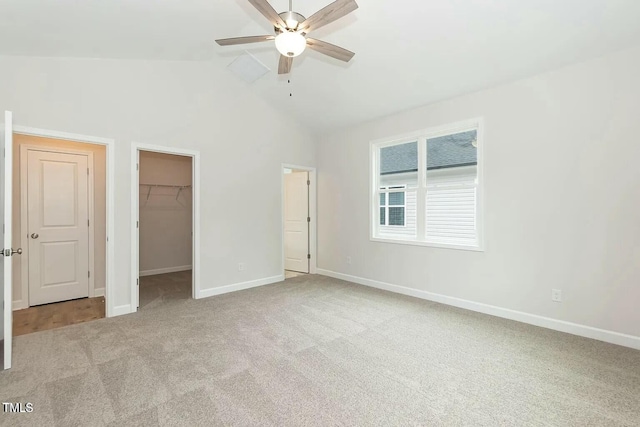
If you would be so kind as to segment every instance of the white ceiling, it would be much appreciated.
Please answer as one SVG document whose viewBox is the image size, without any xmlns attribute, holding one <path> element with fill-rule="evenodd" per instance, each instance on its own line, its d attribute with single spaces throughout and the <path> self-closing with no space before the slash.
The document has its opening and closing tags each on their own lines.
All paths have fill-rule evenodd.
<svg viewBox="0 0 640 427">
<path fill-rule="evenodd" d="M 273 71 L 251 85 L 256 93 L 316 131 L 327 131 L 531 75 L 628 47 L 640 44 L 640 0 L 359 0 L 360 8 L 350 15 L 313 33 L 312 37 L 342 46 L 357 53 L 351 63 L 345 64 L 309 50 L 295 60 L 290 83 L 276 72 L 278 56 L 272 42 L 225 48 L 216 45 L 213 39 L 249 35 L 271 34 L 272 29 L 264 17 L 245 0 L 0 0 L 0 54 L 11 55 L 189 60 L 210 60 L 224 67 L 247 49 Z M 308 17 L 331 0 L 294 0 L 294 10 Z M 288 9 L 288 0 L 270 0 L 276 11 Z"/>
</svg>

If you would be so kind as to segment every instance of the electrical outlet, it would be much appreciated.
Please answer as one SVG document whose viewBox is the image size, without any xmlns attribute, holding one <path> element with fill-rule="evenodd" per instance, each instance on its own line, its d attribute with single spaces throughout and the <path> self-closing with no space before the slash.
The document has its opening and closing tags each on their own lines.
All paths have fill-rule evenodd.
<svg viewBox="0 0 640 427">
<path fill-rule="evenodd" d="M 557 302 L 562 302 L 562 291 L 558 289 L 552 289 L 552 295 L 551 297 L 552 301 Z"/>
<path fill-rule="evenodd" d="M 246 268 L 246 264 L 241 262 L 239 263 L 238 264 L 238 271 L 244 271 Z"/>
<path fill-rule="evenodd" d="M 350 265 L 352 264 L 352 260 L 350 256 L 347 256 L 346 259 L 347 264 Z"/>
</svg>

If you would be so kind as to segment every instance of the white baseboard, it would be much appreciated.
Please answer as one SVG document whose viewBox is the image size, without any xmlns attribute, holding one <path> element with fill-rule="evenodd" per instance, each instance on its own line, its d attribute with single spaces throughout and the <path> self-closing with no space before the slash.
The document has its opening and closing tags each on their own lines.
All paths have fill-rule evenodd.
<svg viewBox="0 0 640 427">
<path fill-rule="evenodd" d="M 105 295 L 105 288 L 94 289 L 94 297 L 104 297 Z"/>
<path fill-rule="evenodd" d="M 140 271 L 139 273 L 139 277 L 154 275 L 176 272 L 191 270 L 193 266 L 189 265 L 182 266 L 171 267 L 156 269 Z"/>
<path fill-rule="evenodd" d="M 610 343 L 640 350 L 640 337 L 592 327 L 560 320 L 532 314 L 509 309 L 463 299 L 411 288 L 391 284 L 323 269 L 318 269 L 317 274 L 323 275 L 367 286 L 436 302 L 469 310 L 529 324 L 554 330 Z"/>
<path fill-rule="evenodd" d="M 125 305 L 115 306 L 113 309 L 112 316 L 109 317 L 113 317 L 132 313 L 131 308 L 131 304 L 127 304 Z"/>
<path fill-rule="evenodd" d="M 286 279 L 283 273 L 281 275 L 260 279 L 213 288 L 200 290 L 196 298 L 199 299 L 232 292 L 253 288 L 283 281 Z"/>
<path fill-rule="evenodd" d="M 14 311 L 29 308 L 28 303 L 21 301 L 23 300 L 19 300 L 17 301 L 13 301 L 12 304 L 12 311 Z"/>
</svg>

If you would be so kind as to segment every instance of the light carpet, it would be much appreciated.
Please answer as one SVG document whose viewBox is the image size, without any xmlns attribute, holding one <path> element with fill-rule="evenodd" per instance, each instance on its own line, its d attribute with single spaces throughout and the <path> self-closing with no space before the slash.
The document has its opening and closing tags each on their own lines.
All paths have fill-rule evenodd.
<svg viewBox="0 0 640 427">
<path fill-rule="evenodd" d="M 16 337 L 13 369 L 0 373 L 0 399 L 4 402 L 33 402 L 34 412 L 26 414 L 0 414 L 0 425 L 60 426 L 127 425 L 341 426 L 431 426 L 589 426 L 640 425 L 640 351 L 583 338 L 310 274 L 262 287 L 195 301 L 184 291 L 155 292 L 138 313 Z M 176 290 L 175 276 L 168 281 Z"/>
</svg>

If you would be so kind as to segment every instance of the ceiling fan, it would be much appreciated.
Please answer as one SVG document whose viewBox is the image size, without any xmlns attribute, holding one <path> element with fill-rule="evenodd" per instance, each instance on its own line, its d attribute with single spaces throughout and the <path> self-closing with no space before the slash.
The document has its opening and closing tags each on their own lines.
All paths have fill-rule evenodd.
<svg viewBox="0 0 640 427">
<path fill-rule="evenodd" d="M 225 46 L 261 42 L 275 40 L 276 49 L 281 53 L 278 69 L 278 74 L 288 74 L 292 69 L 293 58 L 301 54 L 307 47 L 321 53 L 348 63 L 356 53 L 323 41 L 307 37 L 308 33 L 337 20 L 342 17 L 356 10 L 358 6 L 355 0 L 337 0 L 325 7 L 308 18 L 292 10 L 292 0 L 289 1 L 289 11 L 280 13 L 276 12 L 267 0 L 249 0 L 249 2 L 273 24 L 275 35 L 252 36 L 222 39 L 215 40 L 221 46 Z"/>
</svg>

